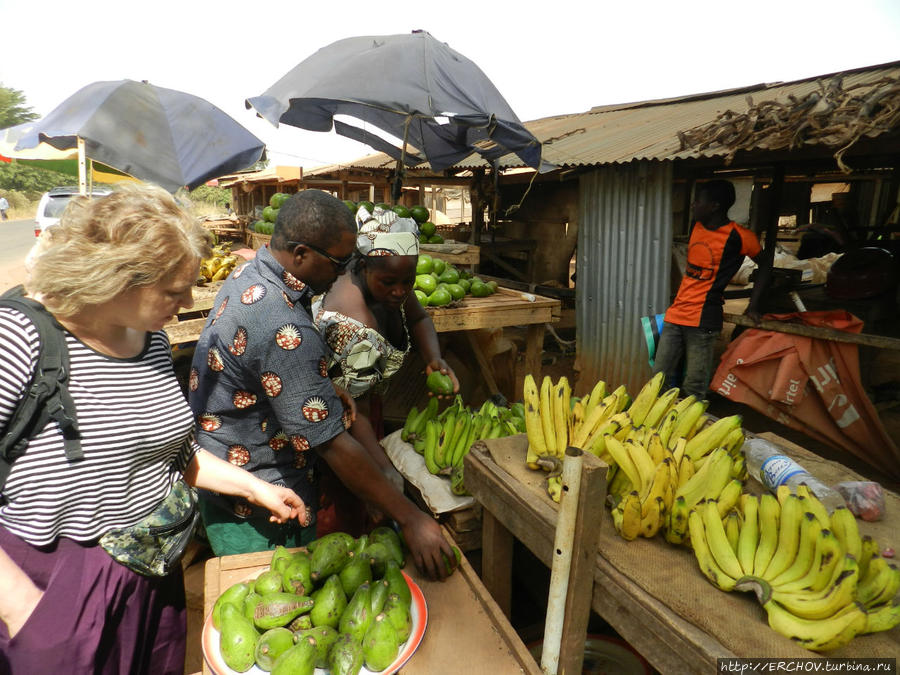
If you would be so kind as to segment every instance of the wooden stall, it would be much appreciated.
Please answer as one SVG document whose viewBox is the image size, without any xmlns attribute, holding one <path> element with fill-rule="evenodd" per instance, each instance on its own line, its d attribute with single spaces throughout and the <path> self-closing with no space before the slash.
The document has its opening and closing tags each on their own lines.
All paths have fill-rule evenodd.
<svg viewBox="0 0 900 675">
<path fill-rule="evenodd" d="M 425 634 L 417 650 L 402 669 L 403 675 L 430 674 L 445 672 L 487 672 L 498 675 L 540 674 L 540 669 L 501 610 L 488 592 L 464 556 L 457 571 L 443 582 L 432 582 L 421 576 L 412 564 L 407 564 L 404 570 L 422 590 L 428 613 Z M 246 579 L 268 566 L 272 556 L 271 551 L 211 558 L 206 562 L 204 590 L 204 619 L 208 617 L 218 596 L 231 585 Z M 204 660 L 203 673 L 213 673 Z"/>
<path fill-rule="evenodd" d="M 438 333 L 510 326 L 527 326 L 525 365 L 528 372 L 540 376 L 544 324 L 559 320 L 560 300 L 526 294 L 510 289 L 500 287 L 495 294 L 483 298 L 467 297 L 453 307 L 428 309 Z M 212 306 L 221 283 L 194 288 L 194 307 L 179 314 L 176 320 L 164 326 L 171 343 L 175 345 L 197 341 L 205 323 L 205 317 Z M 468 333 L 469 341 L 487 384 L 492 393 L 498 391 L 492 367 L 475 339 Z"/>
<path fill-rule="evenodd" d="M 658 538 L 626 541 L 615 533 L 609 510 L 600 502 L 590 512 L 602 524 L 597 551 L 583 576 L 591 576 L 590 607 L 663 674 L 711 673 L 717 670 L 717 658 L 774 656 L 813 659 L 818 655 L 806 650 L 767 627 L 766 614 L 751 595 L 718 591 L 701 575 L 692 552 L 687 547 L 675 547 Z M 482 579 L 502 609 L 509 614 L 511 599 L 511 574 L 514 538 L 519 540 L 549 568 L 552 562 L 558 507 L 547 497 L 541 472 L 529 471 L 524 465 L 527 440 L 522 435 L 475 444 L 464 460 L 466 487 L 483 507 Z M 827 655 L 835 657 L 893 657 L 900 652 L 900 630 L 857 636 L 850 644 Z M 759 435 L 785 448 L 787 453 L 825 481 L 860 480 L 858 475 L 836 463 L 825 460 L 769 432 Z M 885 491 L 887 518 L 877 523 L 860 522 L 861 534 L 870 534 L 882 547 L 895 547 L 900 497 Z"/>
</svg>

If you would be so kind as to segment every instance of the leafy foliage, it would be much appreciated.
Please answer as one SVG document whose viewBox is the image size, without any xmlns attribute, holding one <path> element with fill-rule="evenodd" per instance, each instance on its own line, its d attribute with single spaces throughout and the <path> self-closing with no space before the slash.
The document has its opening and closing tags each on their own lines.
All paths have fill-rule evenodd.
<svg viewBox="0 0 900 675">
<path fill-rule="evenodd" d="M 73 178 L 68 175 L 31 166 L 14 163 L 0 163 L 0 190 L 13 190 L 24 193 L 29 200 L 37 200 L 42 193 L 54 187 L 73 184 Z"/>
<path fill-rule="evenodd" d="M 223 207 L 231 201 L 231 190 L 222 188 L 204 185 L 198 187 L 189 193 L 189 198 L 195 202 L 204 202 Z"/>
<path fill-rule="evenodd" d="M 0 129 L 2 129 L 22 123 L 32 121 L 40 117 L 26 103 L 24 93 L 18 90 L 4 86 L 0 82 Z"/>
</svg>

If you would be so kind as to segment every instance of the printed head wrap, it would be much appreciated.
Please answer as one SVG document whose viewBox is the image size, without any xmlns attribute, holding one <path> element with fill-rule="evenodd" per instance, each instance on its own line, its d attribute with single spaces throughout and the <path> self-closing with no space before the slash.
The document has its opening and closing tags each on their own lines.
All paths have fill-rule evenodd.
<svg viewBox="0 0 900 675">
<path fill-rule="evenodd" d="M 371 213 L 364 205 L 357 210 L 356 219 L 358 229 L 357 248 L 362 256 L 418 255 L 419 250 L 418 226 L 413 218 L 401 218 L 394 211 L 375 206 Z"/>
</svg>

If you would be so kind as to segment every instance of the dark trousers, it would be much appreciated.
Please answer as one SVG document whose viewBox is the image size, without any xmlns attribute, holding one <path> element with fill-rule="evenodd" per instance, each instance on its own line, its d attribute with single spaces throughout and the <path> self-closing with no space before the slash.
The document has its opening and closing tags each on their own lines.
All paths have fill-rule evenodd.
<svg viewBox="0 0 900 675">
<path fill-rule="evenodd" d="M 720 332 L 695 327 L 683 326 L 665 322 L 656 351 L 654 369 L 654 373 L 664 372 L 666 380 L 665 388 L 680 386 L 684 396 L 693 395 L 700 399 L 706 398 L 713 371 L 714 348 Z"/>
</svg>

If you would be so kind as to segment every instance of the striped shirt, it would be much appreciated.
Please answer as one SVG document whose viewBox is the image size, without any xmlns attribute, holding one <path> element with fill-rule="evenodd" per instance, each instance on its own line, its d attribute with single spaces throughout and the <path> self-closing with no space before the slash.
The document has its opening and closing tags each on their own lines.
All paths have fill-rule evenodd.
<svg viewBox="0 0 900 675">
<path fill-rule="evenodd" d="M 192 440 L 193 417 L 174 373 L 168 339 L 164 331 L 149 334 L 144 350 L 134 358 L 121 359 L 99 354 L 65 331 L 70 358 L 69 390 L 75 402 L 84 458 L 70 463 L 66 458 L 59 426 L 52 421 L 30 442 L 25 454 L 16 460 L 2 492 L 7 502 L 0 507 L 0 525 L 32 544 L 45 545 L 60 537 L 91 543 L 111 529 L 132 525 L 155 509 L 190 462 L 197 447 Z M 0 430 L 4 430 L 28 385 L 37 362 L 40 340 L 32 323 L 17 311 L 5 308 L 0 309 Z"/>
</svg>

